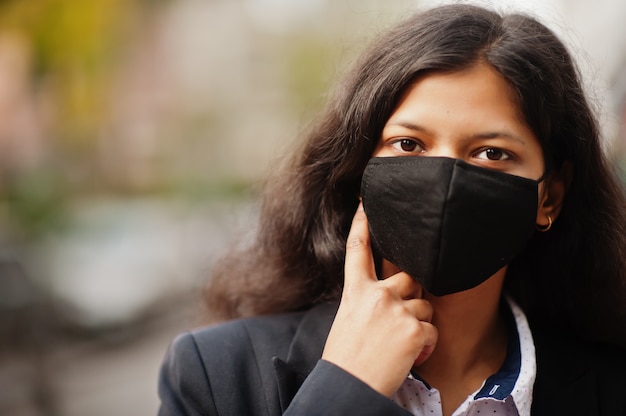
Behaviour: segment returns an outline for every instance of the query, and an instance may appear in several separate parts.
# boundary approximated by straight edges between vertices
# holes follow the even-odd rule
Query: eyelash
[[[421,152],[424,148],[423,144],[419,141],[418,140],[406,137],[405,137],[395,140],[390,143],[393,148],[399,151],[408,152],[413,152],[417,150]],[[415,145],[415,149],[411,150],[406,150],[401,148],[403,144],[406,144]]]
[[[500,148],[496,147],[485,147],[474,153],[473,156],[476,157],[482,153],[487,152],[491,150],[493,151],[500,152],[504,158],[502,159],[490,159],[488,155],[485,159],[480,159],[482,160],[497,161],[503,161],[510,160],[514,159],[512,153]]]
[[[403,152],[423,152],[425,147],[419,140],[412,138],[406,137],[402,137],[404,138],[399,138],[391,142],[390,144],[395,150]],[[514,155],[509,151],[496,147],[483,147],[477,151],[472,154],[472,157],[478,158],[477,156],[484,152],[493,151],[500,152],[503,158],[499,159],[490,159],[488,155],[484,158],[479,158],[481,160],[485,160],[495,162],[510,160],[514,160]],[[404,144],[412,145],[416,147],[411,150],[407,150],[402,148],[403,143]]]

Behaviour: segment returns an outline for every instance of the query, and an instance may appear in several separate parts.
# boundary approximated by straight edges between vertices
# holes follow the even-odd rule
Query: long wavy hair
[[[548,233],[537,232],[521,255],[510,265],[506,283],[507,290],[520,304],[530,318],[602,341],[626,345],[626,206],[624,194],[601,149],[598,125],[581,86],[580,75],[565,46],[549,29],[531,17],[519,14],[504,15],[476,6],[456,4],[439,7],[413,15],[384,34],[368,49],[350,72],[289,162],[270,180],[263,196],[258,228],[248,243],[231,251],[215,266],[206,291],[206,303],[213,321],[255,315],[300,310],[324,301],[338,299],[342,289],[345,242],[357,204],[362,173],[373,152],[383,128],[403,93],[415,78],[426,73],[459,71],[481,62],[487,63],[503,76],[515,92],[521,113],[541,144],[549,170],[558,173],[567,170],[570,182],[560,215]]]

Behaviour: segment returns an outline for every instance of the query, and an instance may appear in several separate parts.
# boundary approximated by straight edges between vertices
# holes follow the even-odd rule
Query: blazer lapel
[[[274,366],[280,404],[283,413],[288,407],[301,385],[316,365],[322,354],[324,346],[338,307],[338,302],[317,305],[304,316],[295,334],[289,349],[289,353],[284,361],[279,357],[273,357]]]

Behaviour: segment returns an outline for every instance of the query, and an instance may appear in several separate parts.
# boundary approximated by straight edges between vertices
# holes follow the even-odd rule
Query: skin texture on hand
[[[361,204],[355,215],[347,241],[345,267],[345,280],[340,306],[326,343],[322,358],[340,367],[385,396],[391,396],[400,386],[413,366],[421,364],[431,355],[437,341],[437,329],[430,323],[433,311],[429,302],[421,298],[422,288],[407,274],[402,272],[395,274],[384,280],[377,279],[371,250],[367,220]]]

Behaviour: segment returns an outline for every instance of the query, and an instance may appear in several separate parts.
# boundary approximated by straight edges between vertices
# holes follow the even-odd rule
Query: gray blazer
[[[205,415],[244,415],[248,416],[293,415],[389,415],[408,416],[408,412],[340,368],[320,359],[326,339],[337,309],[337,304],[321,304],[307,311],[273,316],[242,319],[180,335],[171,345],[164,359],[159,380],[160,416]],[[579,341],[561,338],[531,324],[536,347],[538,371],[534,389],[532,415],[626,416],[626,353],[608,348],[585,345]]]

